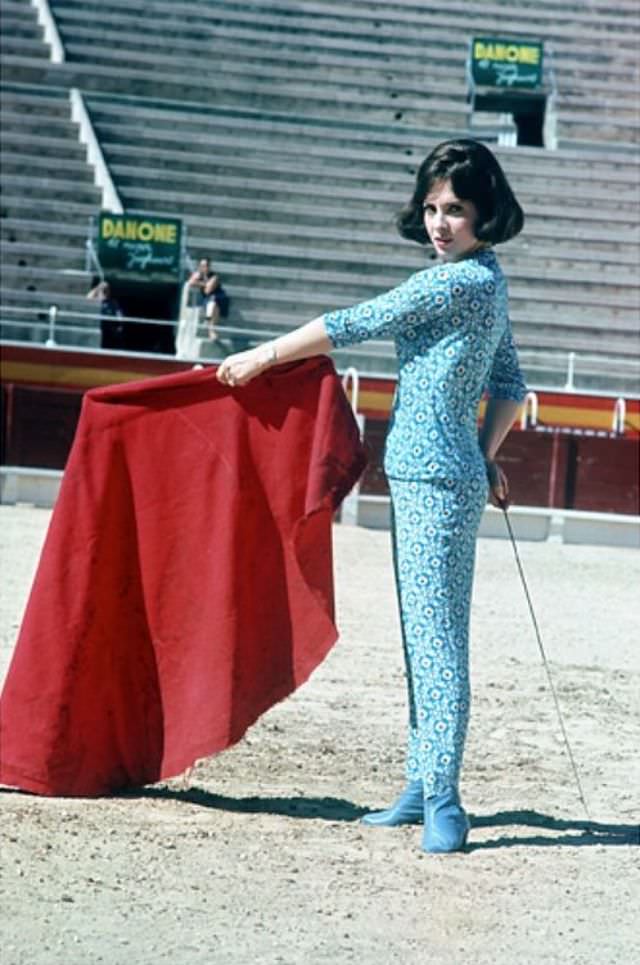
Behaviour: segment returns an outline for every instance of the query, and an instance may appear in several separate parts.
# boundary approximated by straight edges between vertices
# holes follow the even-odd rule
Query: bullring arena
[[[307,683],[264,715],[235,746],[165,781],[103,797],[42,796],[0,788],[2,965],[116,965],[172,962],[178,965],[392,965],[408,961],[453,965],[624,965],[638,960],[638,695],[638,550],[638,298],[638,11],[636,3],[404,2],[125,2],[121,0],[2,0],[1,284],[2,392],[0,682],[5,680],[86,390],[186,372],[294,327],[324,310],[372,297],[424,265],[425,253],[395,236],[393,217],[410,192],[417,162],[441,139],[471,135],[493,148],[528,213],[525,231],[500,254],[510,284],[512,321],[530,394],[502,453],[513,487],[512,523],[589,814],[580,798],[501,512],[487,509],[479,538],[471,624],[473,708],[463,779],[472,832],[462,854],[422,854],[418,828],[366,829],[358,818],[391,800],[402,782],[406,708],[381,453],[395,381],[392,345],[382,341],[335,353],[369,452],[369,466],[333,524],[337,642]],[[231,298],[229,313],[216,321],[214,339],[183,282],[202,256],[210,259]],[[484,85],[473,79],[474,37],[505,79],[519,58],[528,71],[544,51],[536,89]],[[85,296],[101,280],[111,281],[131,343],[103,349],[99,308]],[[125,264],[113,239],[150,246]]]

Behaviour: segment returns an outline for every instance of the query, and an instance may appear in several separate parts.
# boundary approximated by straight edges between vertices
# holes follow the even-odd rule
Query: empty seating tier
[[[71,312],[86,312],[84,258],[87,220],[102,203],[70,119],[69,88],[80,88],[112,178],[125,208],[177,215],[185,219],[191,255],[209,254],[233,298],[230,325],[252,332],[281,331],[327,309],[372,296],[430,262],[430,253],[401,240],[395,233],[394,215],[410,195],[418,163],[438,141],[469,132],[465,69],[469,39],[476,33],[541,39],[556,81],[556,149],[502,146],[495,131],[487,133],[528,215],[524,232],[501,253],[510,282],[512,314],[518,339],[525,352],[574,352],[623,358],[637,354],[639,232],[637,223],[639,119],[633,81],[638,78],[638,22],[634,3],[484,3],[460,0],[444,5],[401,2],[193,2],[186,18],[183,6],[160,0],[133,6],[125,0],[54,0],[50,4],[65,51],[64,63],[52,63],[31,7],[13,0],[0,0],[3,17],[2,176],[2,306],[41,311],[52,301]],[[382,345],[355,356],[366,369],[388,370],[391,346]]]

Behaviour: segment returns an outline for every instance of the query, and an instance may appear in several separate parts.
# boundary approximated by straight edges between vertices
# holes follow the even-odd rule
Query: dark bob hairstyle
[[[492,244],[506,242],[520,232],[524,223],[524,214],[509,185],[507,179],[494,155],[483,143],[469,138],[442,142],[425,159],[418,170],[414,192],[410,202],[399,213],[397,219],[398,230],[402,237],[424,244],[430,241],[423,219],[423,205],[434,184],[439,181],[449,180],[457,197],[474,203],[478,212],[474,233],[478,240]]]

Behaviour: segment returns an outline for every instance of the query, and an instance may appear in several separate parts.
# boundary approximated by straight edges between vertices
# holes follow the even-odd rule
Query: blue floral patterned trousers
[[[439,793],[449,787],[457,787],[462,761],[470,707],[469,662],[469,620],[477,533],[487,497],[487,482],[483,479],[472,479],[463,483],[450,480],[432,482],[389,479],[392,503],[394,561],[407,676],[409,711],[407,774],[409,781],[423,780],[425,796]]]

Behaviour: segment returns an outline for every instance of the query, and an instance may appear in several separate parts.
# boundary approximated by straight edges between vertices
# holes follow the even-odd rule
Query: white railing
[[[522,409],[521,418],[521,429],[536,428],[538,420],[538,397],[535,391],[529,391],[525,397]]]
[[[616,400],[614,405],[612,421],[612,431],[617,434],[620,435],[624,434],[626,422],[626,400],[621,397]]]
[[[365,417],[359,410],[359,391],[360,381],[358,369],[350,365],[343,374],[342,385],[348,398],[350,390],[350,403],[361,439],[364,439]],[[342,524],[358,525],[358,517],[361,487],[361,479],[358,479],[352,489],[344,499],[340,511],[340,520]]]
[[[182,287],[178,320],[176,334],[176,356],[181,359],[198,357],[200,348],[200,341],[197,334],[200,321],[201,308],[196,302],[197,291],[186,281]]]
[[[61,38],[57,28],[57,25],[51,10],[48,0],[31,0],[32,6],[36,9],[38,22],[43,29],[45,42],[50,46],[50,58],[53,63],[59,64],[65,62],[65,53]]]
[[[636,398],[640,393],[640,364],[637,359],[562,352],[542,352],[524,349],[519,352],[521,363],[530,383],[540,390],[584,392],[591,394],[613,394]],[[353,346],[336,354],[337,366],[344,371],[356,363],[360,375],[392,379],[396,378],[396,364],[392,342],[382,340]],[[228,351],[275,338],[289,330],[287,326],[274,323],[248,325],[216,325],[220,357]],[[0,325],[25,330],[24,342],[33,342],[34,328],[42,330],[42,341],[50,337],[48,317],[50,306],[18,308],[0,306]],[[67,311],[58,308],[54,329],[64,328],[69,332],[87,332],[87,323],[95,326],[97,313]],[[180,339],[180,357],[196,358],[200,348],[200,340],[193,328],[193,317],[189,323],[190,330],[186,341]],[[179,332],[180,321],[132,318],[126,319],[144,324],[175,324]],[[183,302],[188,312],[192,307]],[[183,319],[182,308],[179,318]]]
[[[79,125],[79,142],[87,147],[87,162],[92,166],[94,173],[94,182],[102,192],[102,208],[121,215],[124,210],[122,203],[112,179],[97,138],[81,92],[76,88],[71,88],[70,92],[71,114],[72,121]]]

